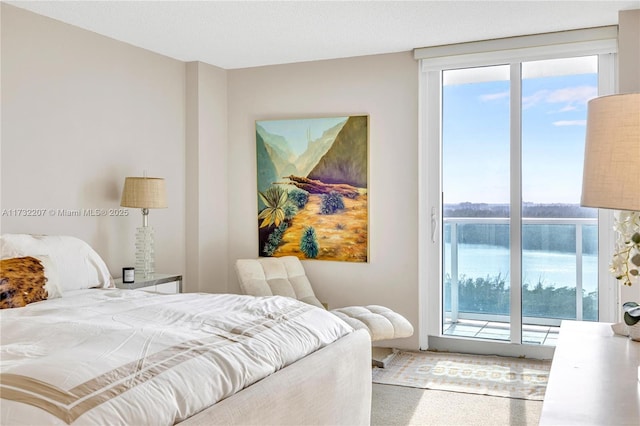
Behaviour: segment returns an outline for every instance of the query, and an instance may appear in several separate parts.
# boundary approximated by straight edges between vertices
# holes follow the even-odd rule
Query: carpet
[[[474,355],[428,351],[420,352],[400,351],[388,364],[386,368],[373,368],[373,382],[378,383],[419,388],[532,400],[543,400],[550,369],[551,361],[494,356]]]

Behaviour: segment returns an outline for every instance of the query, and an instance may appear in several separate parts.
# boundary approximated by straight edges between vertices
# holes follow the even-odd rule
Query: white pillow
[[[62,296],[62,292],[59,285],[59,275],[56,267],[54,263],[49,256],[43,255],[32,256],[40,261],[44,268],[44,273],[47,281],[44,287],[48,294],[48,299],[56,298]]]
[[[75,237],[69,236],[57,236],[18,234],[4,234],[1,238],[1,258],[12,257],[32,256],[41,259],[47,256],[53,266],[51,270],[51,278],[55,281],[54,275],[57,271],[57,286],[62,292],[97,287],[114,287],[113,280],[105,263],[99,255],[85,242]],[[46,259],[44,263],[46,271]]]

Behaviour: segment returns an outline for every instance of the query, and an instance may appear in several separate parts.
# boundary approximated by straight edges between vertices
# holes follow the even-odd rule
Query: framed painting
[[[259,240],[259,256],[266,257],[296,256],[301,259],[311,259],[356,262],[368,262],[368,159],[369,117],[365,115],[256,121],[257,185],[258,208],[257,221]]]

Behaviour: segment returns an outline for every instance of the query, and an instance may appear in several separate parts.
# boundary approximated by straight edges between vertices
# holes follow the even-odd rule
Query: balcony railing
[[[456,323],[459,318],[509,322],[509,317],[503,314],[486,312],[481,314],[468,312],[460,312],[459,303],[459,279],[460,275],[459,264],[459,226],[464,225],[509,225],[510,221],[508,218],[493,218],[471,217],[453,218],[444,218],[444,225],[450,227],[450,262],[451,266],[450,321]],[[583,241],[584,227],[598,224],[597,218],[522,218],[523,227],[531,225],[571,225],[575,230],[575,304],[576,320],[583,320]],[[559,325],[560,319],[555,320],[547,318],[526,317],[522,319],[526,324],[553,325]],[[495,245],[495,243],[487,242],[481,244]]]

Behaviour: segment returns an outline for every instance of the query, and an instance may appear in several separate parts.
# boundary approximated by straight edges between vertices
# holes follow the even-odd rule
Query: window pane
[[[444,321],[445,327],[443,333],[509,341],[509,211],[510,183],[509,174],[510,136],[509,131],[510,101],[509,66],[504,66],[443,71],[442,110],[442,151],[444,226]],[[493,328],[489,331],[471,326],[474,318],[502,321],[506,326]]]
[[[523,215],[522,252],[523,316],[528,317],[554,319],[582,319],[597,320],[597,210],[579,207],[581,191],[587,101],[597,95],[597,56],[528,62],[522,64],[522,209]],[[576,293],[583,295],[576,299]]]

